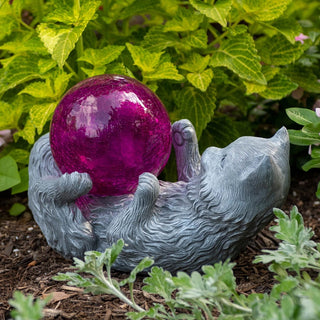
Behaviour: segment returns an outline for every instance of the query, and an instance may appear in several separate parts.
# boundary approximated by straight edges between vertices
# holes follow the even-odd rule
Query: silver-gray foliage
[[[51,247],[66,257],[83,257],[85,251],[92,250],[103,251],[121,238],[125,240],[126,245],[113,266],[117,270],[130,271],[146,256],[152,257],[156,264],[171,272],[200,270],[201,266],[234,257],[245,247],[250,239],[273,218],[272,208],[281,206],[287,195],[290,182],[289,155],[289,142],[287,130],[283,127],[270,139],[254,137],[241,137],[224,148],[209,147],[200,157],[195,131],[189,120],[180,120],[172,125],[173,143],[176,155],[179,181],[174,183],[160,181],[150,173],[144,173],[140,176],[137,190],[133,195],[98,197],[87,195],[92,185],[89,175],[84,173],[61,174],[52,157],[48,135],[41,137],[34,146],[31,153],[29,167],[29,205],[37,222]]]

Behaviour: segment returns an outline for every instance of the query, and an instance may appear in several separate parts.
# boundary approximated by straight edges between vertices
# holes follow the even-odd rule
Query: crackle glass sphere
[[[134,192],[137,186],[139,175],[145,172],[150,172],[157,176],[165,166],[171,151],[171,124],[165,108],[157,96],[148,88],[137,80],[128,77],[117,75],[102,75],[86,79],[73,87],[66,93],[55,110],[50,127],[50,143],[53,156],[62,173],[70,173],[76,171],[89,173],[94,185],[89,193],[100,196],[109,196],[126,194]]]

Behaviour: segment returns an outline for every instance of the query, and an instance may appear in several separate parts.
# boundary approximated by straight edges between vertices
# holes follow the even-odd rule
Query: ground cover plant
[[[128,277],[120,281],[112,278],[111,269],[113,263],[121,252],[124,245],[122,239],[104,252],[87,252],[84,261],[74,258],[75,272],[60,273],[52,279],[60,281],[68,281],[68,285],[80,287],[93,294],[110,294],[116,296],[135,310],[127,313],[128,319],[257,319],[318,319],[320,315],[320,309],[318,304],[320,293],[320,245],[311,240],[314,233],[311,229],[304,226],[303,219],[297,208],[293,206],[289,216],[279,209],[275,209],[276,224],[271,228],[280,242],[278,249],[274,250],[263,250],[263,254],[257,256],[254,262],[268,264],[269,271],[273,272],[276,282],[269,293],[253,293],[248,295],[240,294],[236,291],[236,280],[232,270],[235,264],[228,261],[217,263],[212,266],[202,266],[202,274],[194,271],[191,275],[181,272],[173,275],[159,267],[151,267],[153,263],[152,259],[147,257],[141,261]],[[31,297],[24,297],[20,292],[16,292],[10,303],[16,308],[11,312],[15,319],[40,319],[39,315],[46,301],[37,300],[33,306]],[[164,300],[163,304],[155,303],[147,310],[135,303],[133,290],[137,274],[149,267],[148,276],[143,279],[145,286],[141,289],[148,293],[160,296]],[[126,296],[121,289],[125,285],[129,285],[130,297]],[[214,311],[219,316],[213,316]],[[34,310],[34,316],[30,311]]]
[[[25,191],[28,186],[27,164],[30,148],[38,137],[49,130],[49,123],[54,109],[67,89],[84,78],[105,73],[122,74],[137,78],[155,91],[167,108],[171,121],[187,118],[194,123],[202,150],[209,145],[224,146],[239,136],[254,133],[248,121],[251,115],[268,110],[268,101],[279,100],[298,88],[312,95],[320,92],[319,73],[319,7],[317,1],[270,0],[266,1],[236,0],[199,1],[155,0],[90,0],[86,1],[74,0],[0,0],[0,63],[0,128],[1,144],[8,143],[0,154],[0,190],[12,189],[13,194]],[[165,179],[175,180],[173,160],[165,170]],[[14,210],[15,215],[24,210],[20,207]]]

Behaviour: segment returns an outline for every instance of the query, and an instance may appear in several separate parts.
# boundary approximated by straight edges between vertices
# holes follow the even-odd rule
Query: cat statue
[[[189,120],[179,120],[172,125],[172,138],[177,160],[178,182],[168,182],[160,181],[152,174],[147,172],[140,175],[138,186],[134,194],[116,196],[96,197],[88,194],[93,184],[88,174],[75,172],[68,174],[62,174],[52,156],[48,134],[41,137],[35,144],[31,152],[29,167],[29,206],[49,245],[65,257],[83,257],[85,251],[92,250],[103,251],[121,238],[125,241],[125,247],[113,265],[114,269],[122,271],[130,271],[146,256],[152,257],[157,265],[171,272],[200,270],[202,265],[209,264],[235,257],[247,245],[249,240],[273,219],[273,207],[280,207],[286,198],[290,183],[289,150],[289,139],[287,130],[283,127],[272,138],[240,137],[225,148],[210,147],[200,156],[194,127]]]

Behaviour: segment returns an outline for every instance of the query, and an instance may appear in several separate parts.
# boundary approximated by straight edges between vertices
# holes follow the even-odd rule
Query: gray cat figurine
[[[201,266],[234,257],[245,247],[250,239],[273,219],[273,208],[281,206],[287,195],[290,183],[289,152],[289,140],[287,130],[283,127],[272,138],[242,137],[224,148],[209,147],[200,157],[194,128],[189,120],[180,120],[172,125],[173,144],[176,155],[179,181],[174,183],[160,181],[150,173],[140,174],[138,187],[134,194],[120,196],[96,197],[87,194],[93,185],[88,174],[75,172],[68,174],[62,174],[52,157],[48,134],[40,138],[33,147],[30,157],[29,170],[29,206],[49,245],[58,252],[67,257],[83,257],[85,251],[92,250],[103,251],[122,237],[126,245],[113,267],[121,271],[130,271],[146,256],[152,257],[157,265],[171,272],[200,270]]]

